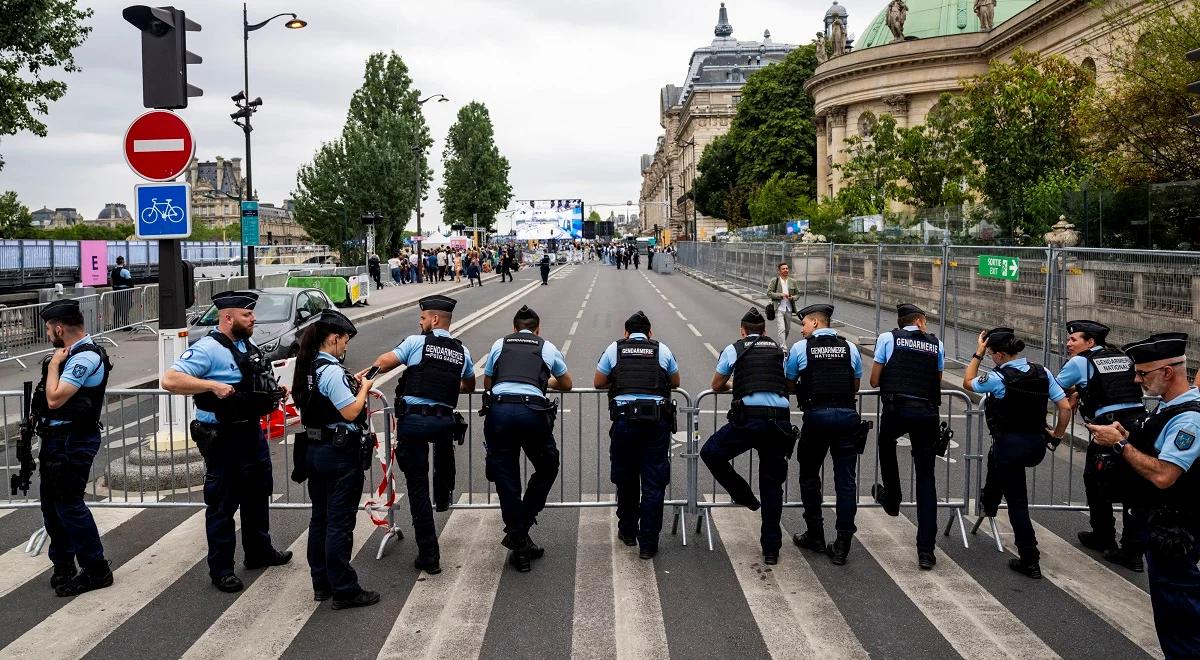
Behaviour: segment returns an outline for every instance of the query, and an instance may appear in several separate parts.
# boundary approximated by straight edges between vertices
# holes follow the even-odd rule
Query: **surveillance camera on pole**
[[[203,63],[201,57],[186,50],[186,33],[190,31],[201,31],[201,25],[186,18],[184,11],[169,7],[154,7],[136,5],[125,8],[122,13],[124,19],[142,32],[142,45],[143,106],[147,108],[168,109],[181,109],[187,107],[189,97],[200,96],[204,93],[200,89],[187,83],[187,65]]]

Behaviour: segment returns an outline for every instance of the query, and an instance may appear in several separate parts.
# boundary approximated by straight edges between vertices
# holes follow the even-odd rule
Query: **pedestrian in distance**
[[[548,254],[544,254],[540,263],[539,268],[541,280],[541,285],[548,285],[548,281],[551,265],[550,257]]]
[[[114,293],[114,328],[123,328],[127,331],[132,329],[129,322],[129,311],[132,305],[134,281],[130,272],[126,266],[124,256],[117,256],[115,265],[110,272],[110,283],[114,292],[127,291],[129,293]]]
[[[186,350],[162,376],[162,387],[173,394],[194,395],[196,414],[189,433],[205,460],[204,500],[206,505],[206,532],[209,549],[207,560],[211,582],[223,593],[241,592],[244,582],[233,573],[236,538],[233,514],[240,509],[245,569],[251,570],[287,564],[293,552],[274,549],[269,532],[269,503],[274,489],[269,448],[259,420],[277,409],[287,394],[275,381],[270,362],[252,341],[255,322],[254,309],[259,295],[253,291],[229,291],[211,296],[218,315],[218,327]]]
[[[33,394],[30,411],[34,432],[41,440],[38,456],[40,467],[39,499],[45,529],[50,541],[48,555],[54,567],[50,583],[57,596],[66,597],[113,585],[113,576],[94,519],[84,500],[93,462],[101,443],[101,416],[112,366],[105,351],[95,343],[87,332],[78,302],[71,299],[53,301],[40,312],[46,335],[55,350],[43,360],[40,380]]]
[[[632,259],[635,271],[639,269],[640,259],[640,252],[636,248],[632,248]]]
[[[729,421],[708,438],[700,452],[701,458],[720,485],[726,490],[733,502],[754,510],[762,509],[760,541],[766,565],[777,565],[782,541],[781,520],[783,487],[787,474],[787,463],[799,432],[791,423],[788,396],[788,385],[784,371],[785,355],[781,345],[765,335],[766,320],[755,307],[741,318],[739,340],[729,345],[721,352],[712,380],[711,389],[718,392],[732,389],[733,397],[728,416]],[[734,470],[731,460],[752,449],[758,452],[760,501],[744,478]]]
[[[790,277],[790,267],[785,261],[777,265],[777,277],[771,280],[768,286],[767,293],[768,297],[777,307],[776,313],[777,335],[786,347],[792,321],[792,315],[796,310],[794,299],[799,287],[796,281]]]
[[[375,282],[377,290],[384,288],[381,279],[381,262],[379,256],[373,253],[368,257],[368,268],[371,279]]]
[[[1196,465],[1200,454],[1200,391],[1188,385],[1186,352],[1188,335],[1181,333],[1160,333],[1124,346],[1125,353],[1134,361],[1137,381],[1147,396],[1162,400],[1155,412],[1144,417],[1140,427],[1128,428],[1118,421],[1107,425],[1088,425],[1095,442],[1112,448],[1136,475],[1131,481],[1135,509],[1146,510],[1146,567],[1156,630],[1165,658],[1200,658],[1200,558],[1200,480]]]
[[[1104,425],[1119,421],[1127,428],[1133,428],[1145,412],[1142,389],[1137,383],[1132,359],[1105,344],[1110,328],[1094,321],[1078,320],[1066,323],[1068,335],[1066,346],[1070,357],[1055,379],[1069,395],[1072,406],[1079,409],[1085,423]],[[1088,504],[1091,530],[1078,532],[1078,538],[1083,546],[1103,553],[1105,559],[1139,573],[1144,570],[1141,520],[1133,513],[1120,485],[1128,481],[1128,470],[1111,449],[1089,440],[1084,468],[1083,480]],[[1113,503],[1121,501],[1123,522],[1120,547],[1117,543]]]
[[[625,337],[609,345],[598,360],[593,387],[607,390],[609,395],[611,480],[616,490],[618,527],[618,538],[627,546],[639,545],[639,558],[649,560],[657,554],[662,523],[665,491],[670,482],[670,443],[676,420],[675,410],[671,398],[671,390],[680,386],[680,373],[675,357],[667,345],[654,339],[650,319],[640,310],[624,322]]]
[[[476,286],[476,281],[478,281],[478,286],[482,286],[482,282],[479,263],[477,259],[471,259],[466,268],[469,284],[472,287]]]
[[[343,366],[349,343],[358,332],[352,322],[337,310],[326,310],[301,333],[292,390],[305,429],[295,438],[305,451],[297,451],[295,480],[306,481],[312,506],[307,545],[307,556],[316,601],[332,600],[332,609],[345,609],[373,605],[380,600],[380,593],[363,589],[351,564],[353,533],[364,482],[364,471],[369,468],[374,446],[368,423],[369,397],[373,382],[366,369],[354,375]]]
[[[420,298],[419,334],[409,335],[393,350],[382,354],[373,362],[384,374],[404,364],[406,369],[398,381],[394,403],[397,436],[396,461],[405,477],[418,550],[413,566],[432,575],[441,572],[440,551],[433,518],[434,507],[441,512],[449,509],[455,478],[453,442],[464,443],[467,425],[461,414],[454,412],[460,392],[472,392],[475,386],[474,368],[469,351],[460,340],[451,336],[449,330],[456,301],[440,294]],[[433,452],[433,502],[431,506],[429,471],[430,444]]]
[[[934,552],[937,529],[937,500],[934,467],[934,448],[939,436],[938,411],[941,400],[941,375],[944,368],[944,346],[936,336],[929,332],[926,313],[914,304],[897,305],[897,328],[877,337],[869,385],[880,389],[883,406],[877,437],[879,468],[883,483],[873,485],[872,495],[889,516],[898,516],[902,495],[896,451],[898,438],[906,434],[910,437],[914,469],[918,523],[917,544],[918,566],[923,570],[931,570],[937,562]]]
[[[1019,357],[1025,346],[1011,328],[995,328],[980,333],[976,350],[965,371],[963,386],[968,391],[988,395],[984,403],[986,421],[993,440],[987,459],[987,472],[980,502],[985,516],[996,517],[1002,497],[1007,503],[1009,517],[1019,555],[1008,562],[1011,569],[1033,579],[1041,579],[1040,554],[1029,513],[1025,469],[1037,466],[1044,458],[1047,447],[1056,447],[1064,438],[1072,413],[1066,394],[1048,369]],[[977,375],[985,352],[989,352],[997,369],[990,374]],[[1057,420],[1053,430],[1046,426],[1047,401],[1053,401],[1057,408]]]
[[[510,550],[509,563],[520,572],[530,572],[532,560],[544,557],[544,550],[530,538],[529,532],[543,508],[559,471],[559,452],[553,435],[557,404],[546,397],[547,388],[562,392],[571,391],[573,384],[564,357],[554,344],[540,336],[540,318],[534,310],[523,306],[513,317],[513,333],[495,341],[488,355],[484,371],[485,402],[480,412],[485,418],[486,477],[494,483],[500,502],[505,534],[501,544]],[[533,469],[522,496],[520,455],[522,451]]]
[[[785,375],[794,385],[798,407],[805,411],[796,454],[798,463],[800,492],[807,529],[803,534],[794,534],[792,541],[800,548],[828,554],[835,565],[845,565],[856,528],[855,519],[857,508],[856,473],[860,439],[865,443],[866,433],[857,410],[857,395],[862,375],[861,355],[856,345],[840,336],[830,327],[834,306],[826,304],[814,304],[800,310],[802,339],[791,348],[785,368]],[[835,542],[827,547],[822,514],[823,493],[821,475],[827,452],[832,456],[836,499]]]

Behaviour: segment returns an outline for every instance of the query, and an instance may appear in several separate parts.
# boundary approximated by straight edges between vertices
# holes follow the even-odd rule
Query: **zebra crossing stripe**
[[[610,518],[608,535],[612,551],[612,574],[615,611],[616,657],[622,660],[628,658],[665,658],[669,657],[661,600],[658,588],[654,562],[640,559],[633,548],[611,542],[618,530],[614,512]]]
[[[965,658],[1058,658],[1057,654],[945,553],[936,550],[937,564],[933,571],[922,571],[917,568],[915,547],[912,541],[915,535],[915,525],[904,516],[894,517],[888,516],[878,509],[859,509],[857,539],[956,651]]]
[[[35,557],[28,555],[25,551],[26,543],[22,543],[0,556],[0,597],[6,595],[53,566],[45,553]],[[132,518],[143,509],[137,508],[112,508],[94,507],[91,511],[101,537]]]
[[[739,508],[712,508],[711,514],[737,578],[763,639],[773,658],[869,658],[867,653],[803,556],[792,552],[784,553],[779,564],[772,566],[763,565],[759,537],[759,515],[746,509]]]
[[[598,508],[584,508],[579,511],[572,633],[572,658],[579,660],[607,660],[614,657],[614,651],[617,645],[616,636],[613,566],[614,538],[611,528],[612,510]]]

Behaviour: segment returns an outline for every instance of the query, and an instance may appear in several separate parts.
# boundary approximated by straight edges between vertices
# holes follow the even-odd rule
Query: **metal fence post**
[[[877,254],[875,272],[874,276],[875,282],[875,334],[878,336],[881,326],[881,313],[883,254],[883,244],[877,244]]]
[[[942,246],[941,281],[940,291],[939,314],[940,324],[939,335],[944,341],[946,334],[946,327],[947,321],[946,317],[947,291],[947,279],[949,275],[949,244],[944,242]]]
[[[834,257],[834,245],[831,241],[829,244],[828,259],[827,300],[831,305],[833,301],[833,297],[832,293],[834,276],[834,267],[833,263]]]
[[[1043,352],[1043,365],[1048,365],[1049,363],[1051,349],[1050,345],[1051,335],[1050,318],[1052,310],[1052,304],[1054,273],[1054,246],[1048,246],[1046,253],[1046,278],[1044,299]]]

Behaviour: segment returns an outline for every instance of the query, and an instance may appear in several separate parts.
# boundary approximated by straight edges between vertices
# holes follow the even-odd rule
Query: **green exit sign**
[[[988,255],[979,255],[978,274],[982,277],[1014,281],[1018,281],[1019,271],[1019,259],[1015,257]]]

